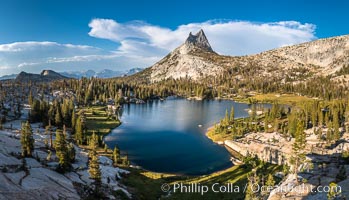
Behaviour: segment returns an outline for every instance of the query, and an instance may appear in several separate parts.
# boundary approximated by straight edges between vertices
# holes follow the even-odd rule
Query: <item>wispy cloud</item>
[[[32,72],[37,72],[45,68],[57,69],[58,70],[71,68],[68,62],[66,66],[60,66],[51,64],[49,61],[54,58],[62,58],[78,56],[84,56],[94,54],[99,54],[103,55],[107,53],[102,49],[90,46],[84,45],[65,44],[61,44],[56,42],[44,41],[29,41],[25,42],[18,42],[7,44],[0,44],[0,65],[9,66],[9,67],[0,71],[0,74],[12,73],[16,73],[22,70]]]
[[[0,66],[0,70],[6,70],[11,68],[8,66]]]
[[[258,23],[246,21],[232,21],[226,20],[220,21],[214,20],[201,23],[192,23],[179,26],[174,30],[165,27],[161,27],[137,21],[125,23],[119,23],[116,21],[108,19],[93,19],[89,24],[90,29],[89,36],[110,40],[121,44],[117,51],[127,54],[159,54],[168,52],[182,43],[187,37],[189,32],[197,32],[199,29],[203,29],[208,37],[211,44],[217,52],[228,55],[241,55],[252,54],[286,45],[295,44],[315,39],[315,25],[306,23],[305,24],[295,21],[286,21],[267,23]]]
[[[59,71],[71,70],[92,69],[100,70],[106,68],[118,70],[134,67],[146,67],[151,65],[157,61],[179,45],[182,44],[190,32],[197,32],[200,28],[204,30],[214,50],[219,53],[227,55],[241,55],[252,54],[279,47],[309,41],[315,39],[315,25],[306,23],[302,23],[295,21],[286,21],[263,23],[244,21],[220,20],[213,20],[200,23],[194,23],[184,24],[179,26],[173,30],[169,28],[150,24],[142,21],[132,21],[125,23],[120,23],[111,19],[92,19],[88,25],[90,28],[89,35],[94,38],[105,39],[116,44],[117,48],[113,51],[109,51],[91,46],[86,45],[66,44],[48,41],[36,41],[18,42],[7,44],[0,44],[0,75],[12,73],[16,73],[22,70],[33,72],[37,72],[43,69],[49,68]]]
[[[18,42],[7,44],[1,44],[0,47],[0,52],[21,52],[41,49],[46,51],[46,50],[50,49],[59,50],[59,49],[64,50],[68,49],[73,50],[98,50],[100,49],[95,47],[84,45],[63,44],[62,44],[54,42],[44,41],[40,42],[34,41],[29,41],[25,42]]]

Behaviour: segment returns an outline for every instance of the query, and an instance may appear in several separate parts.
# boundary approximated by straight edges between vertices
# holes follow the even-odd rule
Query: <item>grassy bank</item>
[[[91,107],[85,107],[80,109],[79,112],[83,111],[86,118],[86,121],[87,137],[90,137],[93,133],[94,132],[99,135],[101,136],[109,134],[113,129],[117,127],[121,124],[120,120],[116,120],[109,117],[105,106],[93,106]],[[106,148],[102,146],[101,146],[97,148],[97,151],[100,156],[101,155],[106,156],[111,158],[113,151],[112,149]],[[78,145],[82,148],[90,150],[90,145]]]
[[[314,100],[314,98],[311,98],[306,96],[302,96],[294,94],[287,94],[273,93],[269,93],[267,94],[257,94],[249,97],[243,98],[234,98],[235,101],[247,103],[253,103],[251,102],[258,103],[270,103],[277,102],[281,104],[289,105],[294,106],[299,105],[305,102]]]
[[[226,134],[216,133],[215,128],[215,124],[207,129],[206,136],[214,142],[224,142],[226,140],[232,140],[233,138],[233,134]],[[243,122],[244,118],[236,118],[235,121],[238,122]],[[258,116],[258,118],[260,118],[264,116],[263,114],[262,116]]]
[[[121,124],[120,120],[111,119],[108,115],[105,106],[95,106],[87,108],[83,108],[84,111],[86,116],[86,123],[87,131],[88,135],[92,135],[93,131],[98,132],[101,134],[106,134],[110,133],[111,130],[117,127]]]
[[[245,165],[241,165],[239,166],[234,166],[225,170],[208,175],[198,176],[180,176],[147,172],[135,169],[130,169],[131,173],[127,175],[121,180],[130,190],[133,194],[135,199],[152,199],[187,200],[204,199],[244,199],[245,194],[243,190],[246,185],[248,175],[253,170]],[[182,193],[177,190],[175,193],[173,190],[174,184],[181,184],[185,185],[189,185],[193,183],[200,185],[204,185],[210,188],[208,192],[204,194],[196,193]],[[224,185],[231,184],[241,189],[240,191],[232,193],[214,192],[211,189],[213,184],[216,183],[221,186]],[[265,164],[264,167],[259,166],[257,173],[261,176],[265,176],[270,173],[274,173],[282,170],[282,167],[277,165]],[[170,195],[160,189],[163,184],[168,184],[172,190]]]
[[[209,128],[208,129],[206,135],[206,136],[214,142],[225,142],[223,141],[233,139],[232,136],[232,134],[216,134],[215,131],[215,127],[213,126]]]

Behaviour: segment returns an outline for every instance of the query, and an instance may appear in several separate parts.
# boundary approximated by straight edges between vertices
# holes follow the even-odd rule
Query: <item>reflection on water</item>
[[[235,117],[239,118],[248,116],[247,110],[250,105],[228,101],[190,101],[183,99],[169,99],[165,101],[155,101],[144,104],[137,104],[124,105],[122,113],[120,113],[122,125],[112,131],[112,133],[105,137],[106,144],[112,148],[117,144],[123,153],[127,152],[130,160],[132,164],[141,166],[145,169],[158,172],[164,172],[180,174],[190,174],[194,175],[205,174],[220,170],[231,166],[230,156],[225,148],[214,143],[205,136],[206,129],[225,116],[225,110],[229,111],[233,105],[235,112]]]

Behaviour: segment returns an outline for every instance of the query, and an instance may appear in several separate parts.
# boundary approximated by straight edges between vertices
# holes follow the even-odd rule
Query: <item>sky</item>
[[[27,0],[0,0],[0,75],[18,73],[22,71],[37,73],[44,69],[51,69],[59,72],[64,71],[78,71],[92,69],[96,71],[107,69],[122,71],[136,67],[149,67],[184,42],[190,32],[195,33],[203,28],[213,49],[220,54],[229,55],[244,55],[253,54],[287,45],[291,45],[327,37],[349,34],[347,9],[349,8],[349,1],[343,0],[289,0],[275,1],[230,0],[200,1],[178,0],[174,1],[154,0],[130,0],[126,1],[110,0]]]

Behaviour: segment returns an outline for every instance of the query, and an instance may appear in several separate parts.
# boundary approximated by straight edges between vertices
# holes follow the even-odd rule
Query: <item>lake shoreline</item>
[[[304,101],[318,100],[322,100],[318,98],[317,98],[299,95],[298,95],[291,93],[257,93],[257,92],[253,94],[248,94],[248,95],[244,97],[240,96],[232,97],[222,97],[206,98],[196,97],[198,96],[192,97],[182,97],[191,100],[197,101],[210,100],[228,100],[233,101],[239,103],[243,103],[250,104],[257,103],[261,104],[268,103],[272,103],[276,101],[281,104],[292,106],[298,105],[300,103]]]
[[[190,100],[180,97],[168,101],[150,102],[145,104],[131,104],[123,107],[120,120],[124,125],[107,134],[104,141],[111,149],[114,145],[118,145],[122,152],[128,152],[134,169],[139,169],[155,173],[159,173],[183,176],[198,176],[207,175],[227,169],[231,167],[235,164],[233,158],[239,158],[230,152],[224,144],[224,139],[218,138],[215,141],[207,132],[215,127],[211,124],[223,117],[224,112],[234,106],[236,110],[238,118],[244,118],[248,115],[247,110],[251,105],[238,102],[233,99],[214,99],[203,102],[198,100]],[[173,163],[177,163],[177,160],[172,160],[172,152],[179,154],[187,152],[193,152],[184,158],[187,161],[180,165],[186,168],[178,169],[167,164],[159,159],[162,157],[171,159]],[[168,149],[159,153],[156,161],[152,161],[153,164],[148,164],[147,151],[158,152],[160,147]],[[177,133],[187,132],[179,135],[180,142],[164,146],[167,140],[176,141]],[[157,146],[147,146],[146,144],[155,142],[152,138],[159,142]],[[202,151],[209,156],[203,159],[199,156]],[[146,148],[145,152],[136,152],[133,150],[142,148]],[[197,169],[194,165],[190,165],[191,162],[200,162]],[[145,137],[140,148],[137,141]],[[207,123],[213,126],[206,131]],[[165,113],[174,113],[177,117],[167,114]],[[201,123],[206,129],[201,129]],[[181,120],[177,122],[172,121],[177,119]],[[180,127],[172,125],[177,123]],[[212,157],[216,157],[211,163]],[[189,138],[185,135],[191,135]],[[154,128],[155,132],[151,132]],[[146,130],[143,134],[142,130]],[[212,141],[217,145],[213,145]],[[174,130],[168,132],[167,130]],[[179,161],[184,159],[177,159]]]
[[[194,175],[186,174],[169,173],[165,172],[159,172],[146,169],[141,166],[137,165],[130,165],[129,167],[135,170],[139,173],[145,172],[149,173],[153,175],[169,177],[169,176],[178,177],[193,177],[210,176],[228,171],[237,166],[237,165],[232,162],[233,165],[216,171],[211,172],[207,174]],[[225,147],[231,156],[231,158],[233,158],[239,160],[236,155],[233,154],[224,143],[224,141],[214,141],[207,135],[208,133],[207,131],[205,134],[207,138],[208,138],[215,143],[219,145],[221,145]],[[215,127],[214,126],[212,126],[207,129],[211,129]]]

